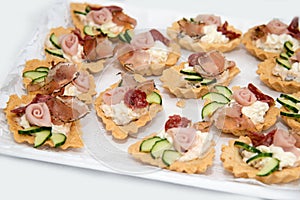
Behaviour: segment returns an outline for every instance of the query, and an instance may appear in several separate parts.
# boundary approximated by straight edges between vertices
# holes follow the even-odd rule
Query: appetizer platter
[[[143,20],[143,14],[151,15],[151,10],[141,11],[139,7],[127,2],[122,3],[118,2],[89,0],[65,1],[61,0],[56,3],[45,15],[34,36],[13,64],[4,84],[0,89],[1,96],[0,129],[0,153],[7,155],[131,176],[201,188],[272,199],[284,199],[290,195],[299,196],[300,180],[300,113],[298,85],[300,31],[296,16],[287,16],[279,22],[287,30],[279,33],[291,34],[294,39],[284,41],[274,56],[255,54],[249,47],[249,33],[256,24],[266,24],[275,29],[273,24],[279,23],[270,16],[270,22],[257,20],[253,22],[215,13],[204,12],[190,13],[186,10],[181,13],[170,10],[161,10],[166,20],[161,20],[159,16],[153,16],[157,24],[150,20]],[[265,25],[261,25],[255,30],[256,37],[260,32],[269,33]],[[214,34],[219,40],[220,44],[211,40]],[[260,191],[253,195],[252,190]]]

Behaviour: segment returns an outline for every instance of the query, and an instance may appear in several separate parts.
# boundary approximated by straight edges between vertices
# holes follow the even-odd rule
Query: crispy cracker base
[[[27,104],[31,102],[31,101],[34,97],[34,95],[25,95],[21,97],[21,98],[14,94],[10,96],[7,106],[4,111],[5,111],[6,116],[8,125],[9,125],[9,130],[13,133],[14,139],[17,143],[23,143],[34,144],[34,139],[35,137],[33,136],[18,134],[18,130],[22,129],[18,122],[18,116],[10,111],[15,108],[23,104]],[[83,147],[83,143],[80,136],[81,134],[81,126],[79,121],[72,123],[71,128],[66,141],[62,146],[58,147],[59,148],[64,150],[70,148],[79,148]],[[43,146],[47,146],[54,147],[54,146],[51,140],[47,140],[43,145]]]
[[[125,63],[121,63],[122,66],[127,70],[131,71],[133,70],[133,73],[139,74],[145,76],[153,76],[151,75],[157,76],[161,75],[165,69],[175,65],[180,57],[181,56],[180,47],[179,45],[174,42],[171,42],[169,46],[170,49],[168,55],[167,59],[164,63],[150,64],[146,66],[141,67],[137,67],[133,69],[131,69],[126,68]]]
[[[186,37],[182,38],[178,38],[177,36],[180,31],[179,30],[179,26],[177,22],[174,22],[171,27],[167,27],[167,33],[170,38],[174,41],[176,42],[182,47],[188,50],[196,52],[205,51],[217,50],[221,52],[227,52],[231,51],[237,47],[238,47],[241,42],[242,38],[242,37],[237,38],[228,42],[228,43],[223,44],[219,43],[214,43],[194,42],[193,38],[186,39]],[[228,29],[233,31],[242,35],[242,33],[240,30],[236,29],[232,26],[228,26]]]
[[[300,90],[300,83],[295,81],[284,81],[280,78],[282,77],[274,76],[272,73],[273,68],[276,66],[276,62],[275,58],[269,58],[258,64],[258,68],[256,72],[260,77],[261,81],[264,83],[269,87],[277,91],[287,93],[294,93]]]
[[[90,85],[89,91],[85,93],[82,93],[76,96],[82,101],[83,101],[88,104],[91,104],[93,100],[93,96],[94,96],[97,94],[96,89],[94,78],[92,75],[89,75],[89,79]],[[39,67],[42,66],[46,67],[51,68],[51,61],[46,60],[42,60],[34,59],[33,60],[29,60],[27,61],[23,70],[23,73],[27,71],[34,70]],[[23,78],[23,82],[25,89],[30,84],[31,80],[32,79],[27,78]],[[34,91],[36,92],[29,92],[30,95],[34,95],[42,92],[38,91]],[[82,67],[81,69],[83,70]]]
[[[106,117],[100,106],[103,105],[103,96],[105,92],[117,87],[119,83],[116,83],[112,85],[98,96],[95,101],[95,103],[94,103],[97,115],[99,116],[105,125],[105,127],[107,131],[111,131],[113,137],[117,139],[125,139],[131,134],[137,133],[139,128],[144,126],[155,117],[157,113],[161,111],[163,109],[162,105],[156,104],[151,104],[149,107],[148,113],[144,115],[141,116],[138,120],[130,122],[129,124],[122,126],[116,125],[111,118]],[[155,91],[158,92],[160,91]]]
[[[249,53],[250,53],[254,56],[261,60],[266,60],[264,59],[272,58],[279,55],[278,54],[278,53],[269,52],[262,50],[264,49],[257,48],[252,39],[251,39],[253,34],[255,33],[255,29],[259,26],[256,26],[250,29],[243,35],[242,42]]]
[[[245,163],[239,153],[239,149],[233,145],[236,140],[230,140],[228,146],[226,145],[222,145],[222,152],[220,158],[223,163],[223,167],[228,171],[232,173],[235,177],[240,178],[252,178],[267,184],[283,183],[287,183],[296,180],[300,178],[300,167],[290,168],[286,168],[280,171],[276,171],[268,176],[262,177],[256,175],[259,171],[259,170],[252,167]],[[251,142],[250,138],[242,136],[237,139],[237,140],[245,143],[250,144]]]
[[[194,98],[199,98],[201,97],[208,92],[209,92],[210,88],[209,86],[202,86],[198,88],[191,88],[193,87],[187,88],[186,85],[186,81],[182,80],[182,75],[180,72],[181,69],[183,69],[186,62],[182,62],[177,66],[175,66],[165,70],[160,78],[163,84],[163,87],[167,89],[170,93],[174,94],[176,97],[189,99]],[[235,67],[229,69],[229,77],[222,83],[217,83],[225,86],[229,85],[233,78],[240,72],[239,68],[235,66]]]
[[[207,168],[213,164],[213,160],[215,153],[215,151],[213,147],[201,158],[192,160],[191,161],[183,162],[176,161],[172,164],[170,166],[166,166],[162,161],[161,159],[153,159],[149,153],[140,152],[139,150],[140,146],[143,141],[156,135],[156,133],[154,133],[140,141],[137,142],[131,145],[128,149],[129,154],[131,154],[135,159],[139,160],[144,163],[145,163],[165,169],[178,172],[184,172],[189,174],[204,173],[206,172]]]

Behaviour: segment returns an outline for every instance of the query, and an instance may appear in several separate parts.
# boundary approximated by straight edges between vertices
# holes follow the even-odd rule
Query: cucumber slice
[[[43,131],[36,132],[34,133],[35,137],[34,144],[34,148],[40,147],[42,145],[51,137],[51,131],[49,130],[41,130]]]
[[[54,56],[61,57],[59,58],[64,58],[63,53],[64,52],[60,49],[45,49],[46,52]]]
[[[43,130],[49,130],[47,129],[51,130],[51,128],[49,127],[41,127],[33,126],[25,129],[19,130],[18,129],[18,133],[21,134],[25,134],[32,135],[34,133],[39,132]]]
[[[198,82],[203,80],[203,78],[201,76],[197,75],[186,75],[184,78],[185,80],[190,81],[194,81]]]
[[[140,146],[140,152],[148,152],[146,153],[150,152],[153,146],[157,141],[161,140],[163,139],[157,136],[150,138],[143,141]]]
[[[217,92],[222,94],[229,99],[231,99],[232,92],[228,87],[220,85],[215,85],[214,88]]]
[[[200,83],[201,85],[205,85],[206,86],[217,82],[217,79],[215,78],[213,79],[203,79]]]
[[[128,29],[126,29],[124,33],[120,33],[118,36],[121,41],[128,43],[130,43],[132,39],[133,35],[132,31]]]
[[[205,105],[202,110],[201,114],[202,118],[203,119],[208,116],[210,116],[219,108],[224,106],[225,104],[226,106],[226,103],[222,103],[214,101],[212,102],[211,102]]]
[[[243,142],[239,141],[235,141],[234,143],[235,144],[233,145],[246,150],[253,153],[260,153],[262,152],[253,146],[251,146]]]
[[[60,49],[61,49],[61,47],[58,41],[58,39],[54,33],[53,32],[50,36],[50,38],[49,38],[52,45],[57,48]]]
[[[280,94],[280,97],[282,97],[290,100],[295,103],[300,103],[300,99],[297,97],[293,95],[289,94]]]
[[[155,103],[156,104],[162,105],[162,100],[161,95],[154,91],[153,92],[147,95],[146,99],[149,104]]]
[[[55,148],[60,146],[64,144],[67,138],[66,135],[65,135],[61,133],[52,133],[51,137],[50,138],[50,139],[53,143]]]
[[[279,169],[280,160],[279,162],[279,160],[275,158],[271,158],[264,166],[256,175],[259,176],[267,176],[274,172],[275,171]]]
[[[293,112],[298,113],[300,109],[298,105],[297,107],[297,104],[288,99],[287,99],[280,97],[275,100],[280,103],[282,105],[289,110]]]
[[[202,77],[201,76],[199,73],[195,72],[193,68],[183,68],[185,69],[181,69],[180,72],[181,73],[187,75],[191,75],[198,76]]]
[[[35,71],[42,72],[49,72],[49,68],[47,67],[41,66],[37,68],[36,67]]]
[[[260,153],[252,157],[247,160],[246,159],[246,163],[250,163],[250,162],[265,158],[270,157],[272,157],[273,153]]]
[[[291,65],[289,61],[289,60],[284,59],[280,58],[276,58],[276,62],[280,65],[286,68],[287,69],[291,69]]]
[[[286,52],[282,52],[284,53],[280,53],[280,58],[287,60],[289,59],[291,55]]]
[[[95,36],[99,34],[99,33],[93,26],[85,25],[83,29],[84,33],[85,34],[91,36]]]
[[[91,7],[90,6],[86,6],[85,11],[87,13],[89,13],[91,11]]]
[[[298,118],[296,119],[300,118],[300,114],[298,113],[294,113],[288,112],[280,111],[280,115],[293,118]]]
[[[38,79],[36,78],[40,78],[46,76],[47,76],[48,72],[44,72],[40,71],[30,70],[31,71],[27,71],[23,73],[23,77],[32,79],[33,80]]]
[[[87,13],[86,12],[78,11],[74,10],[76,11],[73,11],[75,15],[76,14],[83,15],[87,15]]]
[[[161,157],[164,151],[165,150],[170,149],[172,146],[172,144],[168,142],[168,140],[167,139],[164,139],[157,141],[153,146],[150,151],[152,158],[156,159],[157,158]]]
[[[226,103],[230,102],[230,99],[229,99],[222,94],[215,92],[210,92],[208,93],[203,96],[202,95],[202,99],[206,100],[219,102],[222,103]]]
[[[181,157],[181,154],[179,152],[172,150],[165,150],[162,155],[162,161],[168,166],[169,166]]]
[[[291,54],[294,54],[293,45],[294,44],[290,41],[286,41],[284,44],[284,49]]]
[[[47,75],[40,77],[33,80],[32,81],[33,84],[41,83],[44,82],[47,76]]]

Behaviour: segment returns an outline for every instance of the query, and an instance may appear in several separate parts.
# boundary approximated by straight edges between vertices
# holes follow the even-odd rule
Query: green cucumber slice
[[[291,65],[289,61],[289,60],[284,59],[280,58],[276,58],[276,62],[280,65],[286,68],[287,69],[291,69]]]
[[[210,116],[219,108],[224,106],[225,104],[226,106],[226,103],[222,103],[214,101],[212,102],[211,102],[205,105],[203,108],[201,112],[202,119],[203,119],[208,116]]]
[[[48,75],[48,72],[39,71],[33,70],[29,70],[31,71],[27,71],[23,73],[23,77],[32,79],[33,80],[37,79],[38,78],[43,77]]]
[[[260,153],[262,152],[253,146],[251,146],[243,142],[239,141],[235,141],[234,143],[235,144],[233,145],[246,150],[253,153]]]
[[[165,164],[168,166],[169,166],[181,157],[181,154],[178,152],[174,150],[165,150],[162,155],[162,160],[164,163]]]
[[[32,81],[33,84],[41,83],[44,82],[47,76],[47,75],[40,77],[33,80]]]
[[[228,87],[220,85],[215,85],[214,88],[217,92],[222,94],[229,99],[231,99],[232,92]]]
[[[42,145],[51,137],[51,130],[41,130],[43,131],[36,132],[34,133],[35,137],[34,144],[34,148],[40,147]]]
[[[86,12],[78,11],[74,10],[74,12],[73,10],[74,14],[84,15],[88,15],[87,14]]]
[[[162,105],[162,100],[161,95],[154,91],[153,92],[147,95],[146,100],[149,104],[155,103],[156,104]]]
[[[292,101],[291,100],[280,97],[275,100],[278,102],[282,105],[289,110],[293,112],[298,113],[300,109],[298,105],[297,107],[297,104]]]
[[[190,75],[199,76],[201,77],[201,75],[195,71],[194,70],[193,68],[183,68],[185,69],[181,69],[180,72],[181,73],[186,75]]]
[[[290,54],[286,53],[288,52],[282,52],[284,53],[280,53],[280,58],[287,60],[290,58]]]
[[[165,150],[170,149],[172,146],[172,144],[168,142],[168,140],[167,139],[164,139],[157,141],[153,146],[150,151],[152,158],[156,159],[157,158],[161,157],[164,151]]]
[[[58,40],[57,36],[53,33],[49,36],[51,37],[49,38],[52,45],[57,48],[60,49],[61,49],[61,47]]]
[[[32,135],[34,133],[39,132],[45,130],[51,130],[51,127],[43,127],[33,126],[25,129],[19,130],[18,129],[18,133],[21,134],[25,134]]]
[[[217,79],[215,78],[213,79],[203,79],[200,83],[201,85],[205,85],[205,86],[213,84],[217,82]]]
[[[123,42],[130,43],[132,39],[133,35],[132,31],[128,29],[126,29],[124,33],[120,33],[118,36],[121,41]]]
[[[203,80],[203,78],[201,76],[197,75],[186,75],[184,78],[185,80],[190,81],[194,81],[198,82]]]
[[[37,68],[36,67],[35,71],[44,72],[49,72],[49,68],[47,67],[41,66]]]
[[[59,58],[64,58],[63,53],[64,52],[60,49],[45,49],[46,53],[48,53],[54,56],[61,57]]]
[[[151,150],[154,144],[158,141],[162,140],[163,139],[157,136],[150,138],[143,141],[140,146],[140,152],[145,152],[149,153]]]
[[[53,143],[55,148],[60,146],[64,144],[67,138],[65,134],[59,133],[52,133],[51,137],[50,138],[50,139]]]
[[[203,96],[202,95],[202,99],[206,100],[219,102],[222,103],[226,103],[230,102],[230,99],[229,99],[225,96],[222,94],[215,92],[210,92],[208,93]]]
[[[300,118],[300,114],[298,113],[294,113],[288,112],[280,111],[280,115],[293,118],[298,118],[296,119]]]
[[[294,44],[290,41],[286,41],[284,44],[284,49],[291,54],[294,54],[293,45]]]
[[[83,29],[84,33],[85,34],[91,36],[95,36],[99,34],[99,33],[93,26],[85,25]]]
[[[267,176],[279,169],[280,160],[279,162],[279,160],[275,158],[271,158],[263,167],[256,175],[259,176]]]
[[[300,99],[297,97],[290,94],[280,94],[280,97],[282,97],[290,100],[295,103],[300,103]]]
[[[268,157],[272,157],[273,153],[260,153],[252,157],[247,160],[246,159],[246,163],[250,163],[250,162],[258,160],[264,158]]]

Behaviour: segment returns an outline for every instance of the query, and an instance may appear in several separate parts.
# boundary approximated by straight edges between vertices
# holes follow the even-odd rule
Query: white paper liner
[[[164,123],[168,116],[175,113],[186,116],[194,121],[201,120],[200,115],[201,107],[203,102],[200,100],[188,100],[186,107],[182,109],[175,106],[178,99],[164,91],[157,77],[154,77],[157,87],[162,91],[163,95],[164,110],[148,125],[140,130],[140,134],[136,137],[131,137],[127,140],[122,142],[113,140],[110,134],[106,133],[101,121],[96,115],[94,109],[87,117],[82,120],[83,132],[83,139],[86,146],[81,149],[73,149],[65,151],[60,151],[48,148],[42,149],[35,149],[26,144],[18,144],[14,142],[12,135],[8,130],[4,113],[0,111],[0,153],[7,155],[67,165],[132,176],[202,188],[272,199],[289,199],[293,197],[299,196],[300,181],[295,181],[288,184],[266,185],[255,180],[247,179],[237,179],[223,169],[220,159],[221,145],[226,143],[233,137],[228,135],[220,135],[214,130],[216,144],[216,154],[213,166],[204,174],[200,175],[190,175],[163,170],[157,168],[142,164],[132,158],[127,152],[127,147],[134,142],[153,132],[158,131],[157,127],[163,128]],[[24,94],[21,74],[25,61],[34,58],[42,59],[44,55],[43,52],[43,45],[45,37],[50,29],[57,26],[64,26],[66,27],[71,25],[69,14],[69,1],[57,1],[47,12],[38,25],[35,34],[28,44],[22,49],[15,62],[11,66],[12,70],[8,75],[1,89],[0,108],[5,107],[5,101],[9,95],[15,93],[19,95]],[[247,53],[242,47],[226,54],[228,58],[236,61],[241,68],[241,72],[234,80],[230,86],[237,85],[246,86],[249,80],[264,92],[276,98],[279,94],[271,90],[260,82],[258,77],[255,72],[258,61]],[[151,22],[155,21],[158,29],[163,30],[173,22],[169,20],[176,15],[178,19],[184,16],[190,16],[189,12],[181,13],[178,17],[178,13],[166,10],[156,10],[152,12],[146,10],[138,9],[132,5],[117,2],[103,1],[105,5],[115,4],[124,8],[125,12],[138,19],[138,28],[153,28]],[[102,91],[111,84],[119,80],[120,76],[114,75],[121,70],[112,59],[110,65],[114,67],[104,69],[103,73],[95,75],[98,93]],[[247,20],[242,20],[228,20],[245,32],[247,25]],[[184,61],[190,53],[183,50],[183,55],[179,62]],[[99,1],[89,0],[90,3],[99,3]]]

